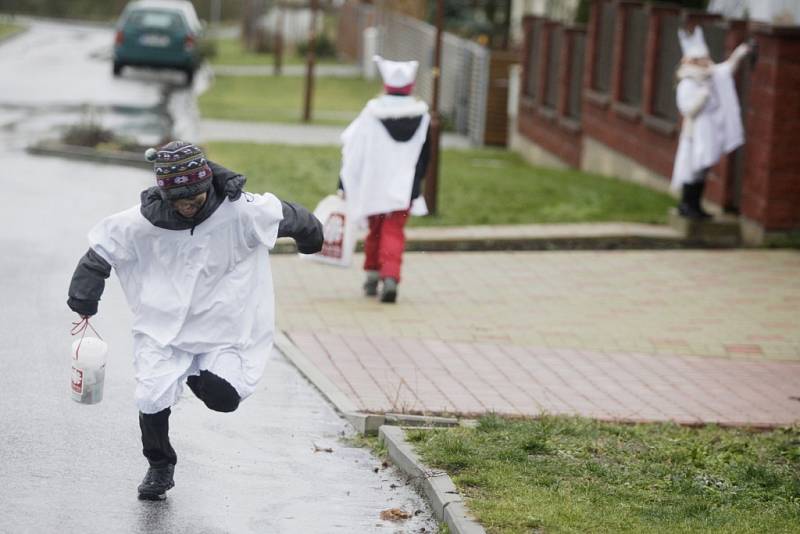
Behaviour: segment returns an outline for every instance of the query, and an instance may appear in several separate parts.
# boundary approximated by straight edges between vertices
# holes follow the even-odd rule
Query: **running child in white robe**
[[[263,373],[274,339],[274,295],[269,254],[279,236],[294,237],[301,253],[319,252],[323,241],[321,223],[303,207],[280,200],[273,195],[242,192],[246,178],[207,160],[198,146],[176,140],[157,150],[149,149],[145,157],[154,164],[157,185],[142,192],[140,204],[104,219],[89,232],[90,248],[78,263],[69,288],[68,306],[85,319],[96,314],[105,283],[113,266],[133,314],[134,360],[137,387],[135,392],[144,454],[150,466],[138,490],[139,499],[160,500],[174,484],[173,477],[177,456],[169,441],[169,416],[185,385],[213,411],[233,412],[242,400],[252,394]]]
[[[671,184],[674,189],[681,189],[681,199],[677,210],[682,216],[693,219],[702,219],[711,217],[701,205],[708,170],[719,161],[722,155],[730,153],[744,143],[744,135],[737,94],[733,76],[742,58],[751,51],[746,43],[740,44],[726,61],[716,64],[711,61],[701,26],[697,26],[691,35],[682,29],[678,33],[683,56],[676,73],[678,81],[676,92],[677,107],[683,117],[682,125]]]
[[[342,163],[340,175],[340,186],[346,195],[348,213],[355,221],[367,219],[369,229],[364,246],[365,256],[364,269],[367,275],[364,289],[366,296],[376,296],[381,283],[380,302],[393,303],[397,297],[405,241],[404,228],[409,215],[425,215],[427,211],[421,192],[421,183],[427,170],[429,158],[429,131],[430,117],[427,105],[411,95],[414,86],[418,65],[418,61],[391,61],[375,55],[375,60],[384,83],[385,94],[370,100],[359,115],[342,134]]]

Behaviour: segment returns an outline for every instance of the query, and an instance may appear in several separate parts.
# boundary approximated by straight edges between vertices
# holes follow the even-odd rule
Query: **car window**
[[[180,14],[174,12],[162,11],[134,11],[129,14],[125,24],[141,29],[174,31],[185,28]]]

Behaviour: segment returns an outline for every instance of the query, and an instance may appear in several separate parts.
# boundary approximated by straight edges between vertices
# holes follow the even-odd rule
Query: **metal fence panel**
[[[674,122],[678,121],[678,113],[675,98],[675,72],[682,56],[677,33],[680,23],[679,15],[674,14],[665,14],[661,18],[659,35],[655,91],[653,105],[653,111],[656,116]]]
[[[626,19],[623,58],[623,82],[621,98],[623,102],[635,106],[641,105],[646,41],[648,26],[648,16],[643,8],[629,8]]]
[[[568,101],[566,115],[574,120],[580,120],[581,114],[583,78],[586,41],[586,33],[572,33],[572,46],[570,62],[570,77]]]
[[[489,50],[475,43],[445,32],[443,36],[439,108],[442,114],[451,121],[457,132],[468,136],[474,144],[483,144],[486,109],[486,98],[489,81]],[[432,71],[435,40],[435,28],[427,23],[396,13],[387,11],[384,18],[384,29],[381,33],[380,51],[385,58],[396,60],[407,60],[414,59],[420,62],[417,78],[416,95],[429,103],[432,97]]]
[[[614,30],[616,22],[616,3],[609,2],[602,4],[600,24],[599,31],[594,60],[595,64],[595,68],[592,87],[599,92],[607,93],[610,91],[611,73],[613,57],[613,50]]]
[[[549,34],[549,41],[547,67],[547,84],[545,90],[544,101],[544,105],[552,109],[556,109],[558,105],[559,91],[559,76],[561,51],[563,43],[563,26],[551,27]]]
[[[472,63],[471,67],[470,92],[468,102],[465,98],[464,105],[457,107],[455,110],[468,113],[468,126],[466,130],[472,142],[479,145],[483,145],[486,128],[487,105],[490,79],[490,50],[473,42],[467,42],[465,52],[471,56]]]

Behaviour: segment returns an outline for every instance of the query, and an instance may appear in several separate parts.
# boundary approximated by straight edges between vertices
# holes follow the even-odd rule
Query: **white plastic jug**
[[[107,344],[100,339],[93,337],[84,337],[74,341],[72,345],[72,360],[71,385],[72,399],[82,404],[94,404],[102,402],[106,359],[108,349]]]

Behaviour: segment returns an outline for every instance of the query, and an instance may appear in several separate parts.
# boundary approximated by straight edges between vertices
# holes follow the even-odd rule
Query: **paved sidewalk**
[[[713,422],[762,426],[789,424],[800,420],[800,253],[790,251],[728,251],[407,253],[399,301],[391,307],[360,296],[361,273],[356,267],[340,270],[286,256],[272,259],[278,294],[278,325],[333,384],[364,412],[394,412],[472,415],[490,410],[508,414],[534,416],[542,413],[580,414],[605,419],[640,421],[674,420],[684,423]]]

